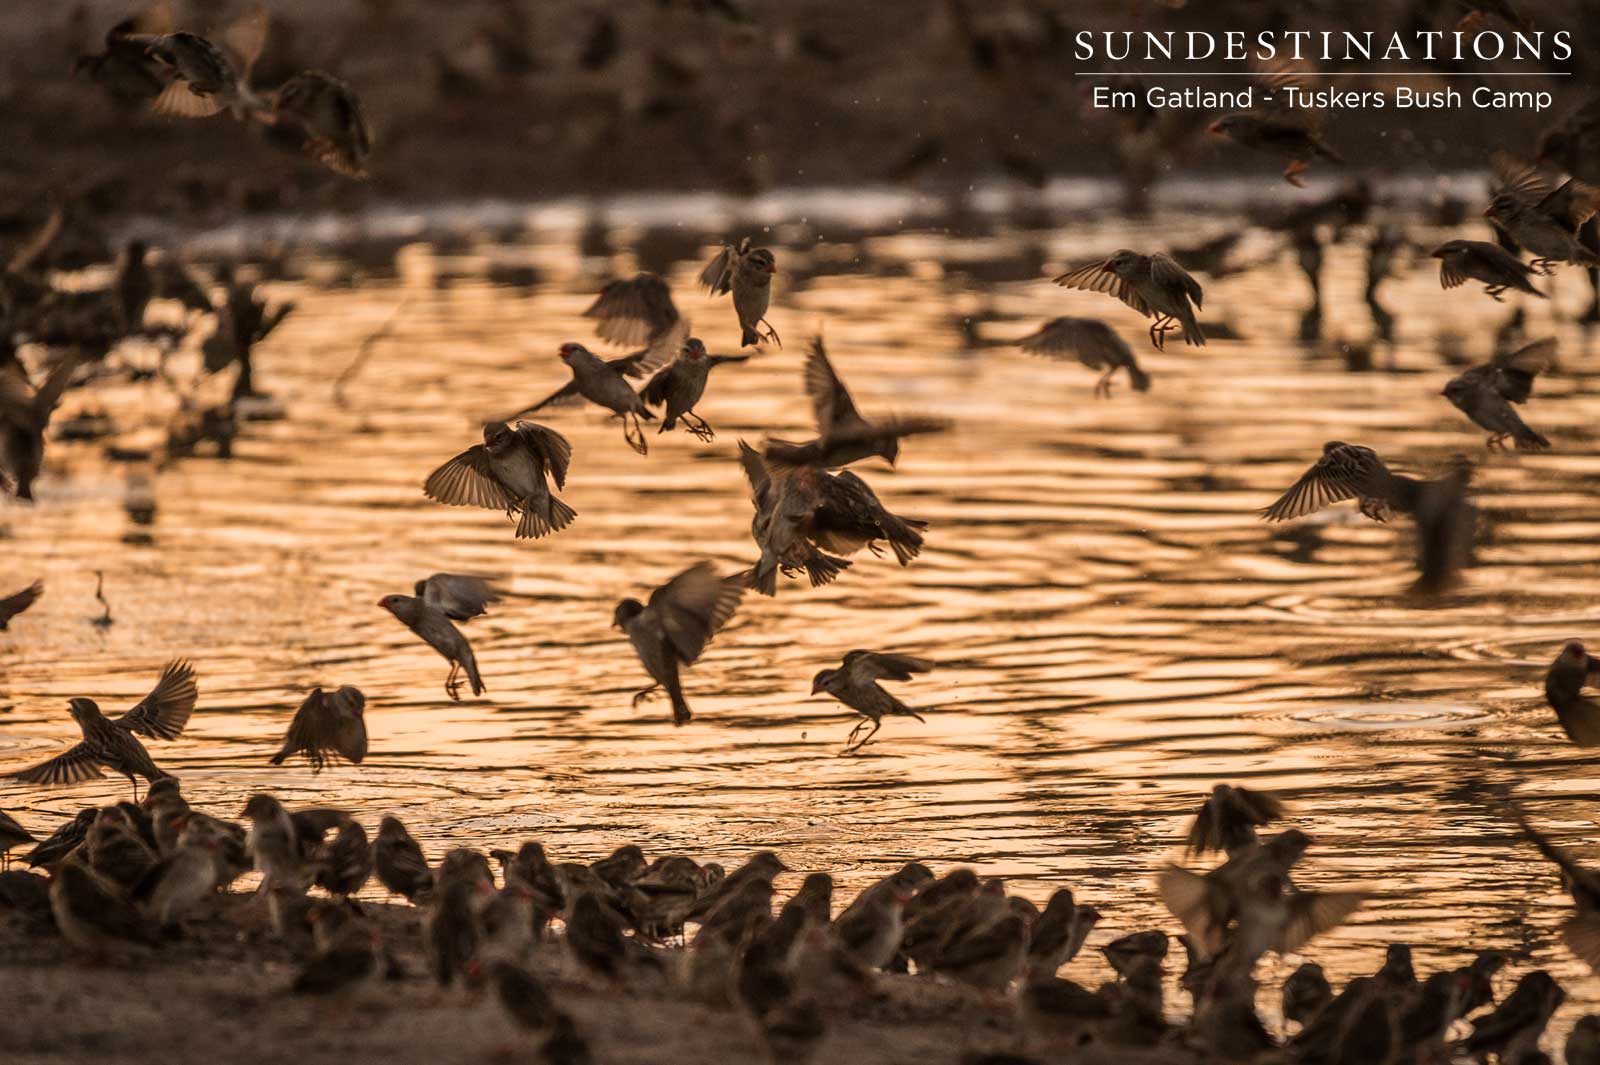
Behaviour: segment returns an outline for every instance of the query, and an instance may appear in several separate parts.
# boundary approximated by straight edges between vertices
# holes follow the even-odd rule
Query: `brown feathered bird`
[[[319,687],[314,689],[301,704],[290,725],[282,749],[270,759],[273,765],[282,764],[291,754],[302,753],[315,772],[320,772],[333,754],[360,765],[367,752],[367,735],[364,719],[365,696],[358,688],[346,685],[328,693]]]
[[[1174,259],[1164,254],[1143,255],[1128,249],[1119,249],[1106,259],[1074,269],[1055,278],[1055,284],[1068,288],[1108,294],[1128,305],[1145,317],[1154,319],[1150,329],[1151,342],[1158,350],[1164,348],[1165,333],[1180,328],[1186,343],[1198,346],[1206,344],[1204,334],[1195,316],[1203,301],[1203,288]]]
[[[44,586],[42,581],[35,581],[30,586],[0,600],[0,631],[5,631],[9,623],[14,617],[28,609],[43,594]]]
[[[811,694],[826,693],[863,716],[847,738],[846,753],[859,749],[873,738],[885,716],[911,716],[922,722],[922,717],[881,686],[879,680],[910,681],[914,674],[931,672],[935,664],[927,659],[901,654],[889,654],[855,650],[846,654],[840,668],[820,670],[814,677]],[[857,735],[870,724],[872,729],[856,743]]]
[[[573,450],[563,435],[537,423],[493,421],[483,427],[483,443],[467,449],[438,468],[424,481],[423,492],[429,498],[451,506],[471,506],[503,511],[509,516],[519,516],[516,538],[538,538],[566,528],[577,513],[553,494],[548,482],[553,480],[558,490],[564,489]]]
[[[1600,746],[1600,705],[1583,696],[1582,689],[1586,687],[1600,687],[1600,659],[1590,656],[1581,642],[1571,641],[1566,644],[1547,672],[1545,683],[1545,691],[1548,703],[1556,713],[1560,724],[1570,740],[1580,747]]]
[[[689,433],[709,443],[716,436],[711,426],[693,409],[703,396],[711,369],[719,365],[748,361],[748,356],[709,355],[700,339],[691,337],[685,343],[683,350],[675,360],[652,377],[640,393],[646,404],[665,408],[658,434],[671,431],[680,419]]]
[[[1517,257],[1494,243],[1468,240],[1452,240],[1438,246],[1429,255],[1440,260],[1440,286],[1446,290],[1462,286],[1469,280],[1476,280],[1486,285],[1485,292],[1498,302],[1503,302],[1502,294],[1510,288],[1543,299],[1548,297],[1533,286],[1529,279],[1535,272]]]
[[[93,700],[78,697],[69,701],[70,712],[84,735],[81,742],[63,753],[39,765],[9,775],[27,783],[51,785],[75,783],[101,776],[104,767],[127,775],[137,796],[137,775],[151,781],[170,776],[157,767],[135,733],[157,739],[174,740],[182,733],[193,711],[198,695],[193,667],[185,661],[174,661],[167,666],[154,689],[128,712],[114,719],[105,717]]]
[[[1283,521],[1298,518],[1344,500],[1358,499],[1361,514],[1383,523],[1396,512],[1413,513],[1422,484],[1415,478],[1393,473],[1371,448],[1331,440],[1324,445],[1322,456],[1296,483],[1275,502],[1259,513],[1267,521]]]
[[[741,328],[741,346],[757,345],[766,339],[782,346],[776,330],[765,319],[770,300],[772,278],[776,271],[775,257],[768,248],[752,248],[747,236],[738,245],[724,244],[720,252],[707,263],[699,277],[699,284],[709,295],[716,296],[730,293]],[[765,335],[759,330],[765,325]]]
[[[745,589],[741,576],[719,577],[711,563],[704,561],[688,568],[652,592],[647,605],[629,597],[618,603],[614,613],[614,626],[625,632],[654,684],[633,696],[634,706],[662,687],[672,703],[674,725],[681,726],[691,721],[692,714],[681,689],[680,668],[695,662],[716,632],[733,616]]]
[[[1600,210],[1600,190],[1571,177],[1557,186],[1537,168],[1498,152],[1492,161],[1498,178],[1498,188],[1485,214],[1496,227],[1535,256],[1529,266],[1535,271],[1551,273],[1556,265],[1567,262],[1600,267],[1600,258],[1582,245],[1577,236],[1577,230]]]
[[[0,489],[8,488],[18,498],[31,501],[33,485],[43,468],[46,428],[82,357],[76,349],[68,353],[51,371],[43,384],[35,389],[22,365],[9,350],[9,341],[0,342]]]
[[[1151,379],[1139,366],[1128,344],[1102,321],[1089,318],[1059,317],[1046,322],[1035,332],[1019,339],[1016,343],[1023,351],[1055,359],[1075,359],[1087,368],[1104,371],[1093,388],[1096,398],[1108,398],[1111,393],[1111,381],[1118,370],[1125,369],[1131,385],[1138,392],[1148,391]]]
[[[387,595],[377,604],[390,612],[452,665],[444,689],[452,700],[459,701],[460,675],[464,670],[474,696],[480,695],[485,689],[471,645],[466,638],[452,623],[444,611],[415,596]]]
[[[1525,403],[1531,395],[1535,378],[1555,364],[1556,338],[1545,338],[1512,351],[1499,353],[1488,363],[1469,368],[1447,383],[1442,394],[1474,423],[1490,432],[1487,445],[1491,450],[1503,447],[1503,441],[1510,437],[1518,450],[1542,451],[1550,447],[1549,440],[1527,426],[1512,405]]]
[[[278,87],[269,99],[270,108],[265,117],[276,129],[292,131],[304,153],[336,173],[359,179],[367,178],[366,160],[372,149],[372,138],[359,97],[347,83],[323,71],[307,70],[295,75]]]
[[[1281,818],[1285,811],[1283,804],[1272,792],[1218,783],[1203,803],[1191,826],[1186,839],[1186,854],[1193,856],[1219,850],[1230,855],[1257,843],[1256,829]]]

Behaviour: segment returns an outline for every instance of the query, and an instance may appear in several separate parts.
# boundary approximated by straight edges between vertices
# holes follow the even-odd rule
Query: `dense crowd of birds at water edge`
[[[1184,1049],[1216,1059],[1392,1063],[1462,1054],[1517,1065],[1546,1061],[1538,1038],[1565,993],[1546,972],[1529,972],[1496,1004],[1490,980],[1508,959],[1486,952],[1467,968],[1417,977],[1400,943],[1376,975],[1352,979],[1338,995],[1309,961],[1285,983],[1282,1013],[1293,1035],[1270,1033],[1256,1014],[1255,964],[1264,953],[1293,954],[1361,906],[1365,891],[1300,891],[1289,876],[1312,840],[1297,828],[1258,841],[1255,829],[1285,816],[1269,793],[1219,785],[1196,818],[1188,850],[1226,856],[1207,873],[1169,865],[1156,886],[1183,931],[1192,1014],[1180,1027],[1167,1019],[1161,977],[1169,934],[1141,931],[1100,947],[1117,978],[1094,992],[1056,975],[1084,946],[1099,915],[1062,888],[1041,909],[968,870],[906,865],[834,913],[829,875],[813,872],[774,916],[774,881],[788,870],[768,851],[730,873],[680,854],[652,860],[634,845],[592,864],[552,861],[535,842],[514,853],[453,850],[432,866],[398,819],[385,818],[374,841],[349,812],[319,808],[290,811],[269,794],[252,795],[242,812],[250,829],[191,808],[139,739],[178,740],[199,699],[193,666],[173,661],[145,700],[114,718],[87,697],[70,700],[82,742],[10,777],[39,786],[71,785],[112,770],[129,776],[135,801],[83,810],[25,856],[36,872],[0,873],[0,911],[19,928],[100,955],[161,949],[252,868],[262,879],[252,901],[302,963],[295,991],[339,995],[368,980],[410,978],[356,894],[371,878],[424,911],[423,952],[438,983],[487,983],[551,1061],[586,1061],[585,1041],[535,965],[544,951],[564,950],[589,979],[613,988],[645,983],[749,1012],[776,1061],[805,1061],[824,1039],[837,1002],[875,1002],[901,973],[951,982],[1018,1016],[1016,1057],[1096,1044]],[[56,200],[41,224],[13,244],[0,274],[0,485],[25,502],[46,465],[47,436],[93,439],[114,431],[93,414],[52,425],[64,394],[119,375],[161,382],[181,399],[160,461],[177,462],[209,449],[225,459],[252,419],[284,416],[254,378],[252,356],[294,306],[269,303],[244,269],[222,263],[209,280],[179,257],[134,240],[121,249],[109,288],[62,286],[51,264],[62,247],[95,240],[69,201]],[[923,549],[927,522],[894,513],[851,466],[875,459],[896,465],[904,441],[950,428],[945,417],[861,412],[820,337],[809,342],[802,383],[817,429],[813,439],[737,442],[753,505],[754,563],[728,575],[701,561],[613,612],[651,683],[634,702],[663,693],[679,726],[693,719],[681,680],[750,591],[776,596],[781,576],[820,586],[844,577],[863,548],[910,566]],[[506,514],[517,540],[556,535],[580,518],[561,498],[575,456],[561,432],[524,416],[581,403],[618,418],[626,447],[648,455],[647,422],[713,443],[716,430],[694,411],[718,368],[751,356],[710,354],[659,275],[644,273],[606,283],[587,312],[601,342],[625,353],[603,357],[570,340],[556,350],[570,381],[498,420],[422,480],[430,500]],[[329,74],[309,70],[266,92],[249,78],[267,24],[264,12],[236,22],[217,40],[173,28],[120,23],[80,68],[101,85],[141,93],[164,115],[254,123],[343,177],[365,176],[374,144],[355,88]],[[1490,240],[1453,239],[1434,248],[1442,289],[1546,299],[1538,280],[1567,265],[1596,271],[1598,190],[1572,174],[1600,175],[1600,96],[1546,130],[1531,161],[1496,156]],[[1396,472],[1372,448],[1335,440],[1261,517],[1284,522],[1349,499],[1375,522],[1407,515],[1417,527],[1419,600],[1449,592],[1470,566],[1479,512],[1469,498],[1474,463],[1463,456],[1428,478]],[[1187,249],[1121,251],[1065,270],[1057,285],[1110,296],[1150,321],[1149,343],[1206,344],[1201,274],[1226,277],[1241,231]],[[1553,447],[1517,413],[1559,358],[1554,339],[1527,338],[1520,306],[1487,361],[1455,376],[1442,396],[1488,435],[1488,455]],[[492,581],[442,572],[378,603],[449,662],[449,697],[488,689],[462,628],[497,601]],[[845,749],[858,752],[890,717],[920,717],[882,682],[908,682],[937,664],[913,653],[852,650],[811,684],[862,716]],[[698,279],[710,297],[729,297],[744,350],[782,347],[769,315],[778,256],[746,239],[721,244]],[[1137,393],[1153,387],[1129,343],[1106,321],[1063,316],[1016,340],[1022,350],[1100,371],[1093,395],[1109,399],[1118,372]],[[368,752],[363,692],[348,686],[307,696],[272,761],[361,762]],[[1320,328],[1322,254],[1374,208],[1372,189],[1360,181],[1273,219],[1313,286],[1303,333]],[[1269,110],[1210,118],[1211,133],[1287,159],[1286,180],[1298,187],[1312,161],[1343,162],[1319,124]],[[1491,799],[1561,871],[1575,904],[1563,936],[1574,956],[1600,966],[1600,875],[1586,870],[1529,824],[1509,795]],[[1574,641],[1551,664],[1545,692],[1565,733],[1579,746],[1600,746],[1600,709],[1582,691],[1600,677],[1600,662]],[[1369,247],[1367,301],[1382,338],[1394,327],[1376,292],[1398,263],[1420,252],[1397,224],[1380,226]],[[169,357],[198,323],[211,322],[195,380],[170,370]],[[1586,1016],[1570,1034],[1567,1062],[1600,1062],[1600,1018]],[[0,630],[43,594],[38,582],[0,600]],[[229,400],[205,407],[196,398],[201,379],[232,372]],[[20,823],[0,814],[4,850],[36,840]],[[161,351],[154,370],[121,357],[130,339]],[[150,323],[146,311],[159,300],[181,305],[182,320]]]

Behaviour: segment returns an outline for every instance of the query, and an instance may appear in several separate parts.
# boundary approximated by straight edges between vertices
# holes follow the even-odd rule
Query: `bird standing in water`
[[[857,724],[848,737],[844,754],[857,751],[873,738],[885,716],[909,716],[925,723],[923,718],[879,684],[880,680],[911,681],[914,674],[931,672],[935,664],[930,660],[909,655],[856,650],[845,654],[841,667],[821,670],[814,676],[811,694],[826,693],[863,716],[864,720]],[[870,724],[872,728],[856,743],[857,735]]]

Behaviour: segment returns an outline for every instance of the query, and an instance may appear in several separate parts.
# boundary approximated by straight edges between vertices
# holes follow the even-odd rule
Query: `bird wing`
[[[661,406],[667,402],[674,374],[679,364],[675,361],[655,373],[640,391],[640,396],[648,406]]]
[[[571,405],[580,402],[582,398],[576,378],[565,385],[534,404],[521,408],[515,415],[505,420],[510,421],[523,414],[531,414],[547,407]]]
[[[724,244],[721,249],[706,265],[699,276],[698,283],[703,290],[713,296],[726,294],[730,291],[735,250],[732,245]]]
[[[554,430],[536,423],[520,422],[516,427],[517,434],[527,446],[539,453],[548,468],[553,479],[559,489],[564,488],[572,453],[570,442],[561,434]]]
[[[73,374],[83,358],[81,350],[75,347],[52,369],[45,381],[34,394],[31,405],[35,424],[41,427],[47,425],[52,414],[69,384]]]
[[[20,246],[15,251],[5,265],[4,272],[10,274],[22,273],[27,270],[36,259],[45,252],[60,234],[64,223],[64,212],[60,202],[52,202],[49,215],[36,233]]]
[[[1546,372],[1554,365],[1558,344],[1557,337],[1548,337],[1531,343],[1512,351],[1499,353],[1492,360],[1491,365],[1503,370],[1514,370],[1533,376]]]
[[[11,618],[29,608],[39,597],[43,592],[44,586],[42,581],[35,581],[28,587],[12,595],[0,600],[0,626],[4,625]]]
[[[880,653],[854,649],[844,656],[843,667],[851,673],[853,682],[863,684],[882,679],[894,681],[911,681],[914,673],[927,673],[934,669],[935,663],[925,658],[895,653]]]
[[[821,338],[817,337],[813,341],[804,372],[804,386],[812,402],[819,434],[826,436],[838,429],[846,429],[863,421],[856,408],[848,391],[834,370],[827,356]]]
[[[233,21],[224,31],[222,40],[238,64],[237,68],[241,82],[247,82],[249,72],[262,52],[270,29],[270,15],[265,6],[258,5]]]
[[[1545,835],[1533,827],[1519,808],[1512,807],[1511,812],[1524,834],[1536,847],[1544,857],[1558,866],[1575,895],[1579,890],[1596,887],[1597,876],[1548,839]]]
[[[464,621],[483,613],[488,604],[498,601],[499,597],[489,582],[481,577],[443,573],[438,573],[430,576],[424,583],[424,600],[441,610],[453,620]]]
[[[710,562],[700,562],[682,572],[652,593],[648,607],[658,611],[669,639],[680,658],[685,662],[695,661],[711,638],[733,615],[745,589],[743,583],[735,579],[720,578]]]
[[[770,492],[771,478],[762,455],[744,441],[739,441],[741,467],[750,485],[753,498],[759,509],[762,499]]]
[[[1075,358],[1096,369],[1106,365],[1116,365],[1133,357],[1128,345],[1108,326],[1096,319],[1061,317],[1047,322],[1035,332],[1018,340],[1019,347],[1026,352],[1052,358]]]
[[[174,660],[167,665],[156,685],[146,697],[114,722],[122,727],[153,738],[172,740],[181,734],[194,709],[198,694],[194,668],[188,661]]]
[[[610,343],[630,346],[648,343],[679,321],[679,314],[673,302],[669,287],[663,279],[652,273],[641,273],[632,279],[611,281],[604,286],[592,305],[583,312],[584,317],[597,319],[596,334]]]
[[[428,498],[451,506],[474,506],[496,510],[513,511],[518,504],[494,476],[488,452],[482,445],[475,445],[447,462],[432,473],[424,483],[423,490]]]
[[[102,766],[85,741],[81,742],[61,754],[38,765],[7,775],[12,779],[32,784],[49,785],[71,784],[103,776]]]
[[[952,424],[949,419],[926,415],[899,416],[891,415],[873,424],[877,433],[899,437],[934,433],[948,430]]]
[[[1218,912],[1215,895],[1218,889],[1214,882],[1203,876],[1176,864],[1168,864],[1157,877],[1158,893],[1170,911],[1183,925],[1198,948],[1208,955],[1218,954],[1223,948],[1223,928],[1214,915]]]
[[[1107,268],[1103,260],[1076,268],[1055,278],[1055,283],[1066,288],[1085,291],[1107,293],[1120,300],[1148,318],[1151,313],[1149,306],[1128,283]]]
[[[1442,289],[1449,290],[1463,285],[1468,279],[1467,275],[1460,270],[1447,256],[1440,259],[1440,280]]]
[[[1280,954],[1293,953],[1314,937],[1342,923],[1365,902],[1367,895],[1361,892],[1347,891],[1300,892],[1291,897],[1289,918],[1279,936],[1276,948]]]
[[[193,92],[187,80],[181,79],[172,82],[151,102],[150,107],[155,113],[182,118],[207,118],[220,113],[223,105],[216,95],[199,95]]]
[[[1275,503],[1259,512],[1268,521],[1282,521],[1300,517],[1341,501],[1371,494],[1387,474],[1387,468],[1371,449],[1354,445],[1345,445],[1328,451],[1286,492]]]
[[[1152,281],[1160,288],[1167,288],[1174,285],[1181,286],[1198,310],[1202,307],[1203,293],[1201,285],[1167,254],[1156,253],[1150,257]]]
[[[750,355],[712,355],[706,356],[706,361],[709,369],[721,365],[726,364],[741,363],[749,361]]]
[[[1522,161],[1504,151],[1497,151],[1492,155],[1491,164],[1497,181],[1496,192],[1530,203],[1539,203],[1551,195],[1551,184],[1537,167]]]
[[[1570,178],[1538,202],[1537,209],[1575,231],[1596,214],[1600,206],[1600,190],[1574,178]]]

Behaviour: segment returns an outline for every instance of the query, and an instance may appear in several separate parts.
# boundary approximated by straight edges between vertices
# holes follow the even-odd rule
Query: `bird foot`
[[[1488,295],[1498,303],[1503,303],[1504,301],[1502,294],[1506,289],[1502,286],[1491,286],[1485,290]]]
[[[453,678],[446,683],[445,688],[447,694],[452,701],[460,702],[460,698],[461,680]]]
[[[659,685],[653,685],[637,692],[633,695],[631,704],[635,709],[642,703],[652,698],[658,693]]]
[[[1500,434],[1496,433],[1489,436],[1486,442],[1486,447],[1492,451],[1501,451],[1505,450],[1504,444],[1505,434]]]
[[[1283,177],[1290,184],[1298,188],[1305,188],[1305,182],[1302,176],[1309,168],[1308,164],[1298,161],[1292,161],[1284,172]]]
[[[631,449],[641,456],[647,455],[648,445],[642,431],[625,429],[624,434],[625,441]]]
[[[763,334],[766,340],[770,341],[781,348],[782,343],[777,332],[773,326],[763,318],[757,324],[765,327]]]
[[[715,440],[715,432],[708,424],[701,420],[698,425],[691,425],[686,420],[684,424],[687,431],[692,435],[703,442],[709,443]]]

